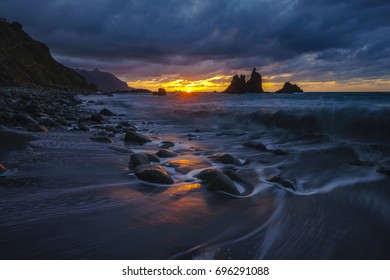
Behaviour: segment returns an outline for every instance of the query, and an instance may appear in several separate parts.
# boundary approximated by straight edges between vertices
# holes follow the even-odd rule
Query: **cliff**
[[[78,73],[84,77],[89,83],[92,83],[96,85],[98,89],[104,91],[108,92],[119,91],[128,91],[134,89],[129,87],[128,87],[127,83],[123,81],[122,81],[112,74],[108,72],[104,72],[97,69],[90,71],[79,69],[75,69]]]
[[[11,23],[1,18],[0,23],[0,86],[8,86],[31,85],[59,88],[86,90],[97,90],[94,86],[89,83],[81,76],[74,71],[57,62],[51,55],[48,47],[44,44],[33,39],[24,31],[21,24],[15,22]]]

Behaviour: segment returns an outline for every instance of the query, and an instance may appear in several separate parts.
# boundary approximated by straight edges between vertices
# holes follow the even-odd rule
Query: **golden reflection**
[[[190,184],[186,184],[178,186],[176,189],[177,192],[189,191],[200,188],[201,186],[201,184],[199,183],[188,183]]]

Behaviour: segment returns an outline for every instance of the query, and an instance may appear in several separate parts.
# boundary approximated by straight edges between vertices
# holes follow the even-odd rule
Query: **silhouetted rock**
[[[230,154],[222,154],[224,155],[219,155],[215,157],[215,161],[225,164],[230,164],[239,166],[242,165],[240,160],[236,157]]]
[[[303,91],[300,87],[295,84],[291,84],[290,82],[286,82],[283,87],[283,88],[275,92],[278,93],[290,93],[303,92]]]
[[[256,68],[254,68],[251,74],[251,77],[246,84],[246,92],[251,93],[262,93],[264,92],[262,88],[262,78],[260,74],[256,72]]]
[[[241,75],[239,76],[237,75],[233,76],[232,82],[224,92],[225,93],[262,93],[264,92],[262,88],[262,79],[260,74],[256,72],[256,68],[254,68],[251,74],[251,78],[246,82],[246,80],[245,75]]]
[[[106,92],[123,91],[128,91],[133,89],[129,87],[128,87],[127,83],[119,79],[114,75],[108,72],[103,72],[96,68],[95,70],[89,71],[81,69],[75,69],[76,73],[77,72],[84,77],[87,81],[96,85],[98,89]]]
[[[141,180],[153,183],[164,184],[172,184],[175,182],[174,181],[169,173],[160,165],[140,165],[135,168],[134,172],[135,176]]]
[[[44,44],[34,40],[26,33],[22,29],[22,25],[16,22],[10,23],[5,20],[0,20],[0,85],[7,86],[32,85],[49,87],[61,89],[69,89],[96,90],[96,87],[87,82],[84,77],[54,60],[50,53],[49,48]]]
[[[159,88],[158,91],[153,93],[153,95],[163,96],[167,95],[167,93],[165,89],[163,88]]]

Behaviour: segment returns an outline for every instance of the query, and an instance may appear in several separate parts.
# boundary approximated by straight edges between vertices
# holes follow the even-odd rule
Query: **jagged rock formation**
[[[85,78],[53,59],[47,46],[40,42],[33,40],[28,34],[24,32],[21,24],[14,22],[11,23],[4,19],[0,19],[0,86],[9,86],[32,85],[59,88],[87,90],[96,90],[96,87],[87,82]]]
[[[245,75],[240,74],[242,75],[238,76],[238,75],[233,76],[232,82],[224,92],[225,93],[262,93],[264,92],[262,88],[262,79],[260,74],[256,72],[256,68],[253,68],[250,79],[246,82],[246,80]]]
[[[75,69],[78,73],[84,77],[87,81],[96,85],[99,90],[107,92],[120,91],[128,91],[134,89],[129,87],[128,87],[127,83],[119,79],[114,75],[108,72],[104,72],[99,70],[100,69],[95,69],[91,71],[89,71],[81,69]]]
[[[303,91],[300,87],[295,84],[291,84],[290,82],[286,82],[283,87],[283,88],[275,92],[278,93],[292,93],[303,92]]]

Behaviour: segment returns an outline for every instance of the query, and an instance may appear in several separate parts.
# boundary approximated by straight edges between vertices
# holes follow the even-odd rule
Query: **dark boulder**
[[[106,136],[92,136],[94,137],[90,137],[90,139],[97,142],[106,143],[112,143],[112,140]]]
[[[247,147],[252,148],[259,151],[268,151],[268,149],[263,143],[259,142],[248,142],[243,144],[245,145],[243,146]]]
[[[130,156],[129,168],[134,168],[140,165],[145,165],[150,164],[150,160],[148,156],[146,154],[140,153],[135,153]]]
[[[239,166],[242,165],[240,160],[236,157],[230,154],[224,154],[215,157],[215,161],[218,162],[225,164],[230,164]]]
[[[173,142],[169,141],[162,141],[160,146],[159,147],[164,149],[168,149],[174,146],[175,144]]]
[[[246,86],[245,75],[234,75],[232,79],[231,83],[228,87],[224,92],[225,93],[245,93],[246,91]]]
[[[145,154],[148,158],[150,162],[155,162],[159,163],[160,161],[160,159],[156,156],[152,154],[146,153]]]
[[[165,149],[160,149],[156,154],[158,157],[163,158],[174,157],[178,156],[178,154],[172,151]]]
[[[196,177],[202,180],[206,184],[206,188],[211,191],[222,191],[235,195],[240,195],[240,191],[239,190],[233,181],[225,174],[221,171],[217,169],[206,169],[196,175]]]
[[[148,182],[162,184],[172,184],[175,182],[174,181],[170,174],[160,165],[140,165],[135,168],[134,172],[135,176],[141,180]]]
[[[125,139],[123,139],[127,142],[132,142],[140,144],[144,144],[148,142],[151,142],[151,140],[147,137],[136,132],[132,131],[128,131],[125,135]]]
[[[279,176],[274,176],[267,181],[271,182],[276,183],[280,185],[285,188],[293,190],[296,190],[295,184],[290,180]]]
[[[106,116],[115,116],[115,114],[109,110],[105,108],[101,110],[100,113],[101,115]]]
[[[283,88],[275,92],[278,93],[302,93],[303,91],[300,87],[295,84],[291,84],[290,82],[286,82],[283,87]]]

